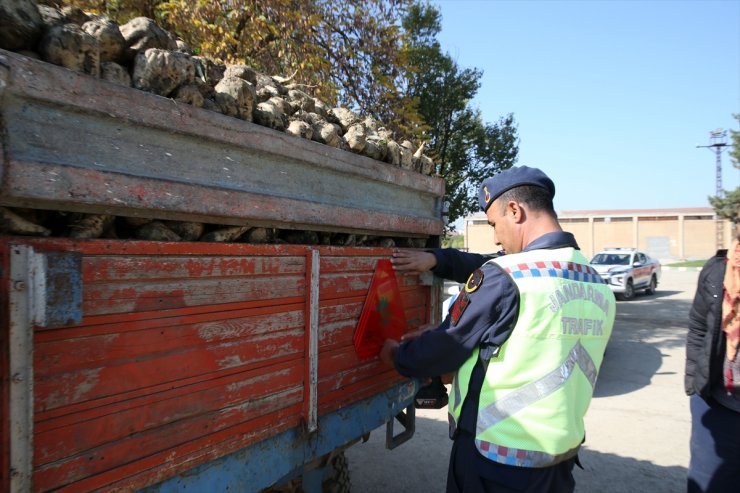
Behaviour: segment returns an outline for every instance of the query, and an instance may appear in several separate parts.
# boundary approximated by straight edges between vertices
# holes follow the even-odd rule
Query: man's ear
[[[524,220],[526,216],[526,210],[522,207],[520,203],[514,201],[510,201],[507,205],[508,210],[514,218],[515,223],[519,224]]]

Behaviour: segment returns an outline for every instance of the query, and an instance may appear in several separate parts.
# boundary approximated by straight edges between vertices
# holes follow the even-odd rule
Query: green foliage
[[[736,217],[740,208],[740,186],[733,191],[725,191],[725,197],[710,196],[708,199],[711,205],[715,210],[716,214],[720,217],[728,219],[732,219]]]
[[[441,243],[443,248],[453,248],[460,249],[464,248],[464,235],[449,235],[444,237]]]
[[[71,0],[58,2],[65,6],[76,6],[86,11],[102,15],[121,24],[125,23],[136,17],[143,16],[158,20],[157,10],[159,5],[167,2],[152,0]]]
[[[710,196],[708,199],[711,205],[715,210],[716,214],[720,217],[732,220],[737,216],[740,209],[740,186],[733,191],[724,191],[724,197]],[[740,168],[740,131],[730,130],[731,141],[729,155],[734,168]],[[740,114],[733,114],[733,117],[740,122]]]
[[[427,154],[434,158],[437,173],[445,178],[450,222],[478,210],[477,196],[478,186],[483,179],[510,167],[516,162],[518,153],[518,137],[513,115],[509,114],[492,124],[483,122],[480,110],[472,106],[471,102],[480,87],[481,72],[477,69],[462,69],[448,54],[443,53],[435,36],[440,32],[441,21],[439,10],[428,4],[417,4],[412,6],[403,22],[406,33],[406,55],[410,68],[407,92],[411,99],[418,102],[418,110],[425,124],[421,131],[422,138],[428,145]]]
[[[730,129],[731,146],[729,153],[731,162],[734,168],[740,169],[740,131]],[[733,114],[733,116],[740,124],[740,114]]]

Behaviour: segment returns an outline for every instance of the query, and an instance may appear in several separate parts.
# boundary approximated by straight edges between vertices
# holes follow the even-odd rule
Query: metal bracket
[[[423,286],[433,286],[435,282],[435,277],[431,272],[427,271],[426,271],[419,274],[419,284]]]
[[[10,403],[8,412],[9,424],[9,443],[10,493],[30,492],[32,488],[33,454],[33,328],[32,314],[33,294],[29,288],[32,283],[31,263],[34,253],[32,247],[12,245],[10,249],[9,292],[9,372],[11,376],[9,388]]]
[[[318,428],[318,350],[319,328],[319,307],[320,255],[318,250],[312,249],[306,253],[306,282],[308,286],[305,317],[306,318],[305,335],[304,399],[303,418],[308,433],[315,433]]]
[[[401,412],[396,415],[395,418],[387,422],[386,429],[386,448],[391,450],[411,439],[415,431],[415,409],[413,401],[406,409],[405,412]],[[398,420],[400,424],[404,427],[403,431],[397,435],[394,435],[394,420]]]
[[[10,492],[26,492],[32,490],[33,458],[34,395],[33,384],[33,341],[34,327],[57,327],[80,322],[82,317],[82,304],[81,255],[77,253],[60,253],[38,252],[28,245],[10,245],[9,283],[9,344],[10,404],[9,408]]]
[[[82,255],[75,252],[34,252],[28,260],[31,287],[33,294],[33,302],[31,306],[33,323],[39,327],[56,328],[80,323],[82,319]]]

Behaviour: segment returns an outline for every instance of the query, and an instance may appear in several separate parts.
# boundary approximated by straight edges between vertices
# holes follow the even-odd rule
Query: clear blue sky
[[[715,153],[695,146],[710,144],[709,132],[718,128],[740,130],[732,114],[740,112],[740,0],[663,1],[549,0],[432,0],[442,13],[442,31],[438,37],[444,50],[463,68],[475,67],[483,71],[480,90],[473,104],[479,107],[486,123],[512,112],[518,125],[520,148],[518,164],[541,167],[556,183],[555,208],[559,211],[570,210],[708,207],[707,197],[716,193]],[[722,156],[722,189],[733,190],[740,185],[740,171],[732,167],[727,151]]]

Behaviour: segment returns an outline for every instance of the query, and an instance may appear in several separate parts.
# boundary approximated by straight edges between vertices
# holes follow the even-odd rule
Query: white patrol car
[[[636,290],[644,289],[647,294],[654,294],[661,275],[661,266],[659,262],[648,255],[633,248],[607,248],[597,253],[591,260],[591,264],[609,286],[619,299],[626,300],[633,298]]]

